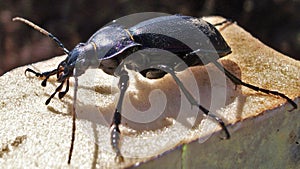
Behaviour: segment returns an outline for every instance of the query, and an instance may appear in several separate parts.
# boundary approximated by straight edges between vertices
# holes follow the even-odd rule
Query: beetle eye
[[[65,72],[62,74],[67,75],[69,74],[69,70],[65,68],[64,71]]]

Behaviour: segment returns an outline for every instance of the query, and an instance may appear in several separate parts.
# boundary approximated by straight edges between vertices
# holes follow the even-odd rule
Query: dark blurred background
[[[138,12],[162,12],[172,14],[178,13],[197,17],[211,15],[218,15],[235,20],[241,26],[264,43],[283,53],[300,60],[300,0],[213,0],[194,0],[186,1],[174,0],[170,1],[166,0],[153,0],[149,1],[133,0],[62,0],[58,1],[42,0],[0,0],[0,75],[13,68],[34,62],[47,59],[63,53],[52,40],[23,24],[17,23],[11,21],[12,17],[21,16],[30,20],[44,28],[58,37],[68,49],[72,49],[78,42],[84,42],[98,29],[110,21],[119,17]]]

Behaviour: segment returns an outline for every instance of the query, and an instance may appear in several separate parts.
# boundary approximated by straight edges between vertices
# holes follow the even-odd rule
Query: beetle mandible
[[[76,104],[78,77],[84,73],[92,65],[96,65],[106,73],[110,75],[120,76],[119,83],[120,96],[114,114],[111,126],[111,145],[116,154],[116,158],[119,162],[124,160],[119,147],[121,133],[119,127],[121,123],[121,110],[122,104],[126,90],[129,84],[129,77],[126,69],[122,69],[119,73],[115,73],[116,69],[128,55],[142,49],[151,48],[156,48],[166,50],[172,52],[182,59],[188,67],[202,65],[212,62],[220,70],[236,85],[242,85],[254,90],[273,95],[279,96],[285,99],[296,109],[298,105],[285,95],[279,92],[261,88],[244,82],[225,69],[216,59],[210,55],[205,54],[213,51],[203,49],[200,45],[198,50],[193,50],[183,43],[171,37],[156,33],[148,33],[161,28],[167,31],[172,31],[179,34],[183,31],[189,31],[189,27],[195,27],[206,35],[215,49],[218,56],[222,57],[232,52],[231,49],[219,32],[215,27],[231,21],[226,20],[222,22],[213,25],[201,19],[189,16],[175,15],[170,16],[162,16],[146,20],[128,28],[118,24],[111,24],[100,29],[90,37],[86,43],[80,43],[71,51],[67,50],[58,38],[42,28],[27,20],[19,17],[13,18],[13,21],[21,21],[53,39],[63,50],[67,56],[65,60],[58,64],[57,68],[47,72],[39,73],[29,68],[24,72],[30,72],[34,74],[38,77],[45,77],[40,85],[45,86],[49,76],[57,75],[57,80],[60,84],[52,95],[47,100],[45,104],[48,105],[57,92],[60,99],[64,97],[69,89],[69,77],[75,77],[72,117],[73,121],[71,145],[68,158],[68,163],[70,164],[72,156],[74,141],[75,140],[76,116],[75,106]],[[148,78],[162,78],[167,72],[171,75],[190,103],[194,106],[198,107],[204,114],[213,119],[218,123],[226,134],[226,139],[231,137],[222,119],[205,108],[199,103],[196,100],[184,86],[176,75],[176,63],[172,63],[173,67],[169,65],[157,63],[148,69],[140,71],[142,75]],[[65,91],[61,91],[65,83],[66,85]],[[199,53],[204,56],[199,58]],[[81,66],[75,67],[76,63]],[[157,42],[152,39],[159,39]]]

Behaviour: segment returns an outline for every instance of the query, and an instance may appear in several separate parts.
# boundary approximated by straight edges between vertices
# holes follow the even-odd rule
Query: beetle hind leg
[[[236,85],[241,85],[249,88],[253,90],[262,92],[267,94],[271,94],[286,99],[288,103],[290,103],[293,107],[290,111],[291,111],[298,108],[297,104],[295,102],[284,94],[277,91],[270,90],[261,88],[244,82],[240,79],[238,78],[223,67],[219,62],[215,61],[213,61],[214,65],[220,70]]]
[[[213,26],[219,26],[223,25],[227,23],[231,23],[230,24],[235,22],[231,19],[227,19],[227,17],[224,21],[213,24]]]
[[[227,70],[216,60],[207,60],[207,61],[211,62],[221,71],[236,85],[241,85],[249,88],[253,90],[262,92],[267,94],[271,94],[286,99],[288,103],[290,103],[293,107],[290,111],[291,111],[298,108],[297,104],[294,101],[284,94],[277,91],[271,90],[266,89],[258,87],[254,85],[252,85],[248,83],[243,82],[242,80],[238,78]],[[186,55],[189,55],[200,52],[200,50],[196,50]],[[203,58],[205,58],[204,56]]]

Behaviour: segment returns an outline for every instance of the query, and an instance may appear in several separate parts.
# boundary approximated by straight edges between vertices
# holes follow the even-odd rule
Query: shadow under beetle
[[[25,72],[30,72],[34,74],[38,77],[45,77],[41,85],[45,87],[49,76],[57,75],[57,80],[60,84],[52,95],[47,100],[45,105],[49,104],[51,99],[58,93],[59,99],[63,98],[69,89],[69,77],[75,77],[72,117],[73,121],[71,145],[68,158],[68,163],[70,163],[75,139],[76,119],[75,105],[76,105],[77,94],[78,76],[84,74],[87,69],[93,65],[98,65],[98,67],[108,74],[120,77],[119,82],[120,96],[115,110],[111,127],[111,145],[116,154],[116,160],[120,162],[124,160],[119,147],[121,134],[119,128],[121,121],[121,112],[122,104],[126,90],[129,84],[129,78],[127,70],[123,69],[116,74],[116,69],[128,55],[140,50],[150,48],[156,48],[168,51],[177,55],[188,67],[200,65],[204,65],[211,62],[219,69],[236,85],[240,85],[268,94],[279,96],[285,99],[296,109],[297,107],[296,103],[282,93],[261,88],[244,82],[225,69],[217,60],[219,58],[231,53],[231,49],[218,31],[214,26],[218,26],[228,22],[227,20],[213,25],[201,19],[188,16],[174,15],[170,16],[163,16],[150,19],[141,22],[127,29],[121,25],[117,24],[111,24],[100,29],[90,37],[86,43],[80,43],[71,51],[67,50],[61,42],[55,36],[31,22],[25,19],[17,17],[12,21],[21,21],[53,39],[63,50],[68,57],[60,63],[56,69],[41,73],[36,72],[28,67]],[[147,78],[162,78],[167,72],[171,75],[186,97],[191,104],[198,107],[203,113],[217,122],[226,134],[226,139],[231,137],[222,119],[217,116],[199,104],[185,87],[176,75],[176,63],[171,63],[172,66],[165,64],[159,63],[139,72]],[[174,32],[179,35],[182,31],[188,31],[194,27],[205,34],[216,51],[205,50],[200,45],[198,50],[193,50],[182,42],[168,36],[157,33],[148,33],[161,28],[168,32]],[[213,57],[210,52],[216,53],[218,58]],[[65,83],[66,85],[65,91],[61,91]],[[132,69],[138,70],[138,67]]]

